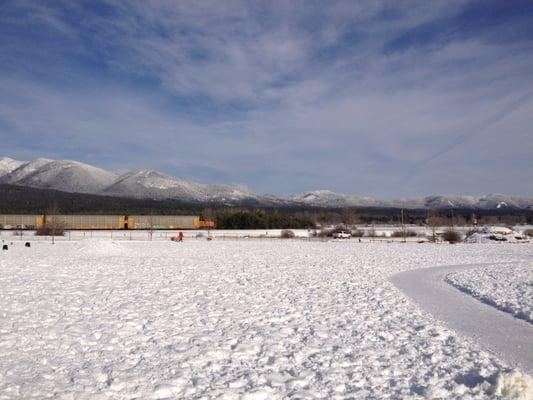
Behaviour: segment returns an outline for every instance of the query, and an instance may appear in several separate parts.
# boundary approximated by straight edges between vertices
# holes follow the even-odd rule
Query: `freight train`
[[[202,220],[197,216],[169,215],[37,215],[7,214],[5,215],[0,215],[0,229],[29,229],[27,230],[39,229],[47,225],[55,225],[67,230],[127,230],[170,229],[191,229],[214,228],[216,224],[212,220]]]

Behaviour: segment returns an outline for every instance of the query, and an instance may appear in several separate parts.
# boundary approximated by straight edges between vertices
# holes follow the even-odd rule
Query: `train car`
[[[47,224],[56,224],[67,230],[111,230],[182,229],[194,229],[214,227],[214,221],[200,221],[199,216],[165,215],[65,215],[61,214],[47,215],[14,215],[0,215],[0,229],[38,229]]]
[[[0,215],[0,229],[36,229],[42,222],[42,216],[38,215],[6,214],[8,215]]]
[[[196,229],[200,228],[200,218],[197,216],[172,216],[166,215],[130,215],[128,218],[128,226],[133,226],[133,229]]]
[[[211,220],[200,220],[200,228],[207,229],[215,229],[215,221]]]
[[[124,229],[123,223],[121,226],[122,216],[118,215],[55,215],[51,216],[47,215],[45,218],[45,223],[52,223],[61,225],[64,229],[71,230],[96,230],[100,229],[107,230]]]

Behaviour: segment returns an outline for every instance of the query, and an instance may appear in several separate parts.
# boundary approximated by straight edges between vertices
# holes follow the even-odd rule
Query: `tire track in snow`
[[[423,309],[428,312],[454,330],[471,338],[483,348],[497,355],[512,366],[518,366],[529,373],[533,372],[533,326],[526,322],[484,303],[464,293],[453,286],[445,282],[446,275],[450,273],[482,266],[480,263],[473,265],[448,266],[418,269],[399,273],[392,276],[390,281]]]

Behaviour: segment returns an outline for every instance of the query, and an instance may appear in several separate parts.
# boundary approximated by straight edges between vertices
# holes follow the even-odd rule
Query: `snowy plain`
[[[505,375],[513,366],[482,350],[478,344],[459,335],[417,307],[387,280],[392,274],[406,270],[439,265],[508,262],[520,265],[532,259],[533,246],[526,244],[449,245],[405,243],[311,242],[296,240],[248,241],[242,240],[187,240],[183,243],[90,239],[58,243],[34,242],[29,249],[16,241],[0,258],[0,399],[39,398],[72,399],[271,399],[426,398],[467,399],[501,398],[515,387],[528,381],[517,372]]]
[[[65,236],[54,238],[59,241],[94,239],[110,239],[116,241],[151,241],[160,240],[167,241],[171,237],[177,235],[178,230],[155,230],[151,232],[147,230],[76,230],[66,231]],[[186,238],[197,239],[204,239],[208,236],[224,240],[241,239],[259,239],[266,240],[279,238],[283,229],[246,229],[240,230],[230,229],[226,230],[222,229],[208,230],[184,230],[183,232]],[[366,236],[352,238],[352,240],[360,240],[364,242],[389,241],[403,241],[402,237],[390,237],[394,232],[401,231],[401,227],[397,225],[383,225],[355,225],[354,229],[365,232]],[[0,239],[8,242],[20,240],[41,241],[49,241],[51,237],[35,236],[35,231],[31,230],[0,229]],[[416,232],[417,236],[408,237],[404,240],[416,242],[432,236],[432,232],[428,227],[411,224],[404,225],[406,230]],[[291,229],[297,238],[315,240],[330,240],[330,238],[313,237],[320,230],[304,229]],[[453,228],[464,235],[473,228],[471,226],[457,226]],[[514,227],[515,232],[522,232],[533,227],[528,225],[519,225]],[[437,235],[450,228],[443,226],[436,229]],[[486,240],[471,242],[492,243],[487,237]],[[375,237],[368,237],[370,231],[375,233]],[[520,242],[529,243],[530,239],[525,239]],[[516,240],[509,240],[516,243]],[[330,228],[334,228],[333,224]]]
[[[503,311],[510,313],[516,317],[527,321],[533,324],[533,259],[519,263],[511,264],[501,264],[485,266],[475,269],[451,273],[446,277],[446,281],[462,291],[473,296],[485,303],[493,306]]]

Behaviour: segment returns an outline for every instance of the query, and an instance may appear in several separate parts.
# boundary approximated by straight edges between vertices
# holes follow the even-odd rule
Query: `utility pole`
[[[451,212],[451,228],[455,227],[454,226],[454,213],[453,211],[454,205],[449,199],[448,202],[449,206],[450,204]]]
[[[150,213],[149,220],[149,231],[150,241],[154,240],[153,239],[154,227],[153,217],[152,213]]]
[[[55,208],[52,215],[52,244],[55,244],[55,218],[54,216],[55,212]]]
[[[401,221],[402,235],[403,241],[405,244],[406,240],[405,234],[404,217],[404,211],[402,207],[401,212]]]
[[[454,215],[453,206],[451,206],[451,226],[453,229],[454,225]]]

